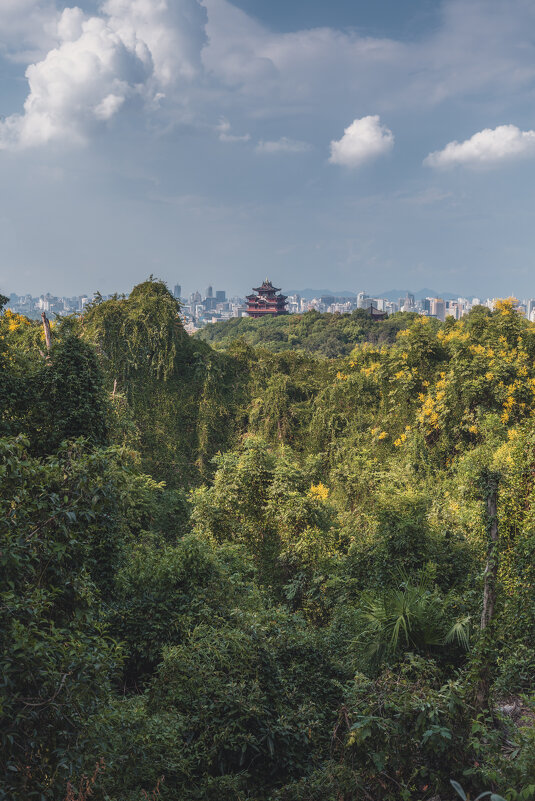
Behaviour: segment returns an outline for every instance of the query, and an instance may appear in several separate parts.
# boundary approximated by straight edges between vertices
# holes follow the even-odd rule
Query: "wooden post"
[[[41,315],[42,319],[47,352],[50,352],[51,348],[52,340],[50,324],[45,312],[43,311]]]
[[[114,398],[116,394],[117,386],[117,380],[115,377],[114,382],[112,396]]]

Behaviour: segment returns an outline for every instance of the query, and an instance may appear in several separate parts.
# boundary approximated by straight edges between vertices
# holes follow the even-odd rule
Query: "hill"
[[[207,325],[195,337],[218,348],[227,348],[237,339],[241,339],[253,347],[259,346],[276,353],[291,350],[301,351],[322,357],[333,358],[348,355],[356,345],[366,342],[378,344],[394,342],[398,331],[406,327],[416,316],[411,313],[397,313],[382,321],[374,321],[365,310],[357,310],[347,314],[333,314],[310,311],[303,314],[287,315],[266,319],[238,318]]]

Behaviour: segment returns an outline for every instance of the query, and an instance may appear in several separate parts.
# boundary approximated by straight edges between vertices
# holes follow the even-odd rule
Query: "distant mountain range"
[[[328,289],[314,289],[308,288],[306,289],[284,289],[283,292],[286,295],[293,295],[297,294],[301,297],[308,300],[322,296],[346,297],[351,298],[356,297],[357,293],[353,291],[345,290],[339,290],[335,291]]]
[[[424,288],[417,291],[402,289],[392,289],[385,292],[373,293],[368,293],[372,297],[383,298],[397,302],[400,298],[405,297],[407,293],[412,293],[417,301],[427,297],[437,297],[446,300],[454,300],[461,296],[457,293],[445,292],[438,292],[428,288]],[[328,296],[354,298],[358,293],[348,290],[315,289],[307,288],[305,289],[287,289],[283,290],[285,295],[291,295],[298,294],[303,298],[309,300],[322,296]]]

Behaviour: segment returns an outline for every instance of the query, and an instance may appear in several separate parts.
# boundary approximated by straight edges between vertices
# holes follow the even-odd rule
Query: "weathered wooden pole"
[[[42,319],[47,352],[50,352],[51,349],[52,339],[50,324],[45,312],[43,311],[41,315]]]

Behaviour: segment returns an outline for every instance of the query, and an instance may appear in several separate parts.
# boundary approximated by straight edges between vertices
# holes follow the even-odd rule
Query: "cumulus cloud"
[[[103,19],[95,17],[86,18],[80,8],[65,9],[58,23],[59,46],[50,51],[42,61],[29,66],[26,73],[30,91],[24,104],[24,113],[12,115],[0,124],[0,148],[36,146],[57,139],[66,139],[76,143],[82,141],[88,127],[97,120],[109,120],[134,90],[135,83],[144,79],[140,63]]]
[[[513,159],[535,155],[535,130],[522,131],[517,126],[510,124],[499,126],[494,129],[484,129],[463,142],[453,141],[447,144],[444,149],[429,154],[424,161],[425,165],[438,168],[447,168],[459,165],[471,167],[484,166],[492,166]]]
[[[200,63],[200,53],[204,39],[205,12],[195,0],[174,0],[171,8],[166,0],[106,0],[100,16],[87,16],[80,8],[66,8],[56,22],[55,29],[57,45],[48,51],[43,59],[29,66],[26,71],[29,88],[23,113],[11,115],[0,124],[0,149],[37,146],[55,140],[82,142],[95,123],[109,121],[130,98],[141,97],[146,101],[162,99],[165,92],[195,76]]]
[[[277,154],[281,153],[296,154],[307,152],[311,150],[311,145],[307,142],[299,140],[296,140],[285,137],[281,137],[280,139],[271,141],[260,140],[255,148],[256,152],[263,154]]]
[[[359,167],[364,163],[387,153],[392,149],[394,142],[392,131],[380,123],[380,117],[376,115],[370,115],[359,119],[355,119],[352,124],[345,129],[342,138],[337,141],[331,141],[330,147],[331,151],[329,162],[335,164],[351,168]]]
[[[10,117],[0,126],[0,146],[26,146],[59,138],[80,139],[89,133],[92,125],[114,118],[134,97],[142,97],[147,110],[160,109],[159,113],[215,121],[223,110],[252,119],[309,117],[302,136],[307,139],[315,119],[350,109],[373,106],[383,117],[393,109],[417,109],[466,96],[510,104],[512,97],[528,100],[535,77],[535,47],[529,34],[535,24],[535,4],[523,0],[446,0],[438,6],[436,25],[414,42],[362,35],[358,30],[310,29],[281,33],[266,27],[227,0],[92,0],[91,8],[99,3],[99,11],[76,18],[77,9],[70,19],[57,11],[66,5],[58,0],[0,0],[0,55],[32,65],[28,70],[29,92],[24,112]],[[87,69],[85,78],[74,62],[77,49],[86,61],[93,61],[102,79]],[[100,42],[93,54],[85,25],[101,26]],[[274,147],[262,139],[258,152],[293,152],[286,146]],[[235,133],[220,131],[223,141],[234,141]],[[341,139],[336,153],[343,151],[347,140]],[[43,115],[41,135],[37,112]],[[69,33],[69,25],[79,25]]]
[[[275,32],[257,22],[227,0],[201,0],[208,11],[207,32],[208,40],[202,55],[204,65],[222,84],[235,91],[260,115],[270,113],[315,113],[320,107],[325,114],[334,109],[365,106],[373,102],[376,109],[384,114],[387,110],[430,107],[452,98],[483,96],[502,99],[507,104],[517,92],[529,99],[535,75],[535,47],[530,33],[535,26],[535,4],[522,0],[447,0],[437,5],[436,24],[415,42],[383,37],[364,36],[357,30],[338,30],[326,27],[283,33]]]
[[[206,21],[206,10],[195,0],[106,0],[102,6],[103,14],[109,17],[109,25],[119,36],[129,50],[133,52],[146,63],[148,53],[154,70],[154,77],[164,86],[168,86],[180,79],[191,79],[196,76],[201,68],[201,50],[206,40],[204,28]]]
[[[226,142],[232,143],[237,142],[245,142],[250,140],[250,134],[236,135],[231,133],[231,124],[226,118],[222,118],[216,128],[219,134],[219,141]]]

